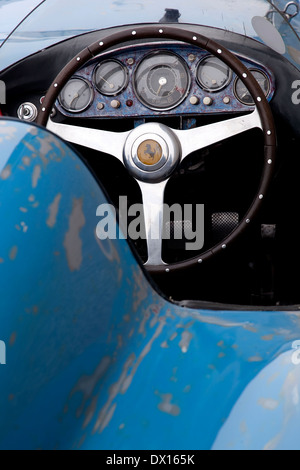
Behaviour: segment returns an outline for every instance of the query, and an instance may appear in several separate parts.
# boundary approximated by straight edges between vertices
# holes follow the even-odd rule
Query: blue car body
[[[97,224],[96,207],[107,202],[107,196],[94,175],[72,147],[44,128],[5,117],[0,120],[0,337],[0,449],[103,449],[107,450],[150,449],[186,450],[215,449],[300,449],[300,368],[298,354],[300,334],[300,314],[294,309],[284,311],[268,309],[264,311],[187,308],[172,301],[158,292],[126,240],[98,240],[95,231]]]

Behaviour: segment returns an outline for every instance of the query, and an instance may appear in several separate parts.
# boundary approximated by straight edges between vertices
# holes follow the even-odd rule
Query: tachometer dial
[[[114,96],[120,93],[127,86],[128,82],[128,73],[126,69],[123,64],[116,60],[108,60],[103,62],[98,65],[95,71],[94,78],[94,82],[98,91],[102,94],[106,96]]]
[[[78,113],[84,111],[91,103],[93,99],[93,91],[92,87],[89,82],[81,78],[75,78],[70,79],[61,92],[59,96],[59,101],[61,105],[66,111],[74,113]]]
[[[216,92],[221,90],[227,86],[230,82],[232,78],[232,72],[230,68],[223,62],[219,59],[213,56],[207,56],[199,63],[197,71],[197,81],[200,86],[205,90],[211,92]]]
[[[177,106],[186,98],[190,85],[190,76],[187,66],[183,60],[173,53],[163,52],[161,53],[155,53],[148,56],[140,63],[135,74],[134,83],[135,89],[137,96],[142,103],[149,108],[155,110],[168,110]]]
[[[235,94],[238,100],[243,104],[251,106],[256,105],[250,93],[242,81],[238,77],[235,82],[234,89]],[[266,74],[259,70],[251,70],[251,72],[258,83],[262,89],[266,97],[267,97],[270,91],[270,83],[268,78]]]

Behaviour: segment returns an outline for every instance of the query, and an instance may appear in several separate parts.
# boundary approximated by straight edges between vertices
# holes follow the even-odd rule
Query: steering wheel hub
[[[167,179],[175,169],[181,157],[181,147],[178,138],[171,129],[164,125],[156,123],[148,123],[140,126],[132,131],[127,138],[124,148],[124,163],[131,175],[140,180],[150,183],[156,183]]]
[[[146,165],[153,166],[159,163],[163,155],[163,151],[161,145],[156,141],[158,140],[147,139],[142,142],[139,146],[137,152],[138,159],[142,162],[141,163]]]

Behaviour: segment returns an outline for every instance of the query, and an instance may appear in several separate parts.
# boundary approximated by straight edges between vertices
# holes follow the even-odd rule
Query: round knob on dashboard
[[[211,106],[213,103],[213,99],[210,97],[205,97],[203,100],[203,104],[206,106]]]
[[[192,96],[190,99],[190,104],[193,105],[198,105],[199,103],[199,98],[196,96]]]
[[[121,104],[119,100],[112,100],[111,103],[111,107],[115,109],[116,109],[120,108]]]

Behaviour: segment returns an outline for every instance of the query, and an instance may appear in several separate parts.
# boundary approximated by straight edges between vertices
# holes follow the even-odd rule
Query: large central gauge
[[[190,85],[190,75],[187,66],[183,60],[175,54],[167,52],[161,52],[159,53],[152,53],[142,60],[137,69],[135,74],[134,85],[138,99],[147,107],[154,110],[168,110],[177,106],[186,98]]]

